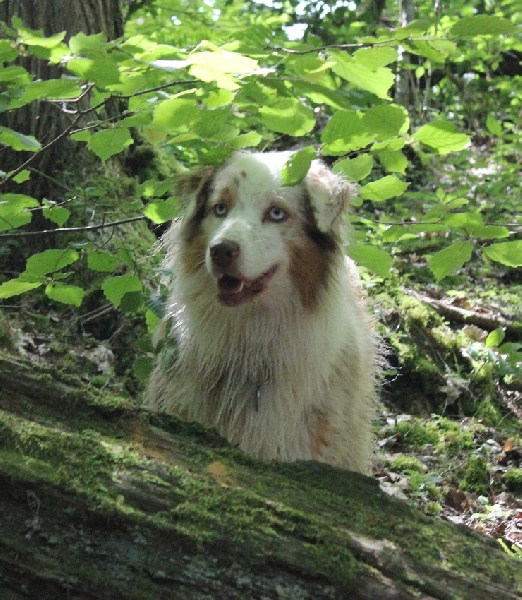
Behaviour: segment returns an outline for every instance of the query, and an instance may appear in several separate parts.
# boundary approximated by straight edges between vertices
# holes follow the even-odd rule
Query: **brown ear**
[[[209,166],[183,172],[177,174],[176,189],[177,195],[180,201],[182,209],[186,210],[194,201],[197,206],[206,201],[210,185],[215,173],[215,168]]]
[[[305,185],[309,194],[312,208],[318,229],[324,233],[331,231],[336,226],[343,211],[348,206],[349,202],[356,194],[356,186],[350,183],[340,176],[334,173],[323,163],[319,161],[313,161],[311,166],[305,179]]]

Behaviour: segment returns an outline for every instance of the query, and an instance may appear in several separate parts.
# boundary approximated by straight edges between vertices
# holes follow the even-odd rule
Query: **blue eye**
[[[268,220],[275,222],[282,222],[286,220],[289,216],[287,212],[283,209],[276,206],[274,206],[269,209],[267,216]]]
[[[226,216],[228,212],[228,207],[226,204],[222,203],[218,203],[213,206],[213,211],[215,216],[219,218],[222,218]]]

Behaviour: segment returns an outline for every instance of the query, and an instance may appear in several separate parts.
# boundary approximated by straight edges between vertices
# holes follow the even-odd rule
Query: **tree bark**
[[[109,40],[123,35],[123,20],[120,0],[71,0],[64,2],[53,0],[6,0],[0,4],[0,20],[10,25],[14,16],[20,18],[27,28],[42,31],[47,37],[66,30],[66,41],[72,36],[80,32],[87,35],[104,33]],[[64,191],[54,182],[63,183],[64,173],[70,173],[72,177],[79,172],[81,163],[81,147],[65,136],[62,140],[38,156],[31,166],[32,175],[29,181],[13,187],[12,192],[25,193],[38,199],[51,196],[55,193]],[[17,110],[5,112],[0,118],[0,124],[24,134],[34,136],[43,146],[58,136],[71,123],[73,116],[64,112],[55,104],[43,102],[32,103]],[[44,60],[29,56],[19,58],[19,63],[38,80],[58,79],[64,74],[63,68],[58,65],[50,65]],[[29,157],[28,153],[19,152],[3,149],[1,159],[1,169],[7,172],[17,167]]]
[[[49,371],[0,354],[0,597],[12,599],[195,599],[225,598],[330,599],[465,599],[518,598],[522,592],[522,568],[493,541],[458,526],[425,517],[405,503],[380,492],[375,480],[315,463],[272,464],[258,462],[229,447],[220,437],[195,425],[145,411],[126,400],[95,391],[72,376]]]

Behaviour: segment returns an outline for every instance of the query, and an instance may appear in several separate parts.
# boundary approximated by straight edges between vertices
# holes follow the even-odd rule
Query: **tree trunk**
[[[0,4],[0,20],[10,25],[14,16],[20,18],[27,28],[42,31],[47,37],[66,30],[66,41],[72,36],[80,32],[86,35],[104,33],[108,39],[115,39],[123,34],[123,21],[120,0],[69,0],[64,2],[53,0],[6,0]],[[38,156],[31,166],[32,174],[30,180],[21,185],[12,186],[11,192],[25,193],[38,199],[51,196],[58,191],[63,194],[61,186],[66,173],[77,174],[81,163],[81,154],[80,145],[72,143],[66,135],[62,140]],[[4,113],[0,119],[0,124],[27,135],[32,135],[43,145],[54,139],[67,128],[73,117],[54,104],[43,101],[32,103],[22,108]],[[38,80],[59,79],[65,71],[58,65],[50,65],[45,61],[31,56],[19,58],[19,63]],[[29,154],[3,149],[1,157],[1,169],[7,172],[19,166],[28,158]]]
[[[0,597],[8,599],[170,599],[372,599],[515,599],[522,593],[522,568],[493,541],[458,526],[425,517],[405,503],[380,492],[375,480],[315,463],[274,464],[258,462],[229,447],[220,437],[199,427],[142,410],[126,400],[90,389],[70,375],[49,371],[0,355]]]
[[[396,82],[395,83],[395,100],[397,104],[402,106],[411,113],[411,107],[413,100],[411,73],[410,69],[404,68],[404,65],[410,62],[410,54],[405,51],[404,47],[400,46],[398,53]],[[399,0],[399,23],[401,27],[406,27],[409,23],[415,19],[415,9],[413,0]]]

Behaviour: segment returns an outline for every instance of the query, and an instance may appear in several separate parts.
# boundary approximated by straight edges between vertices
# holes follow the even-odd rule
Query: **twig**
[[[522,334],[522,323],[510,322],[501,317],[494,317],[480,314],[470,310],[450,305],[430,297],[415,293],[413,294],[416,298],[432,307],[438,314],[449,319],[460,323],[471,324],[486,330],[491,331],[498,328],[504,329],[507,337],[516,338]]]
[[[0,181],[0,187],[2,187],[27,167],[40,155],[46,151],[55,144],[70,133],[70,132],[76,125],[82,117],[82,113],[80,111],[65,129],[46,145],[42,147],[36,152],[26,161],[21,165],[9,173],[5,178]],[[80,102],[91,91],[95,84],[88,84],[82,94],[75,99],[76,103]]]
[[[115,222],[103,223],[96,225],[91,225],[75,227],[61,228],[52,229],[37,231],[22,231],[14,233],[10,233],[0,234],[0,238],[6,239],[7,238],[15,238],[34,237],[48,235],[53,235],[61,233],[70,233],[92,231],[108,228],[113,228],[125,224],[141,220],[145,220],[145,216],[141,215],[141,216],[132,217]]]

